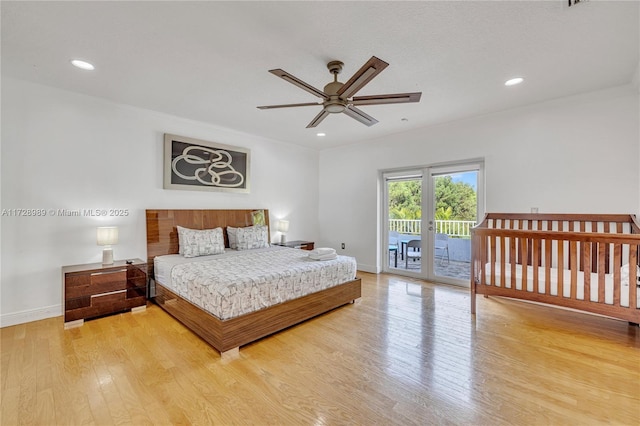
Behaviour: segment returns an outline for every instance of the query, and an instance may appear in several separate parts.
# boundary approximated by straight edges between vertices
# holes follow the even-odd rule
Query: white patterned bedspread
[[[341,256],[334,260],[320,261],[309,259],[307,251],[275,246],[269,248],[240,251],[229,251],[219,255],[187,259],[178,255],[160,256],[155,258],[155,271],[164,270],[164,281],[168,281],[168,267],[170,271],[171,282],[159,282],[177,294],[223,320],[235,317],[326,289],[356,278],[356,261],[353,257]]]

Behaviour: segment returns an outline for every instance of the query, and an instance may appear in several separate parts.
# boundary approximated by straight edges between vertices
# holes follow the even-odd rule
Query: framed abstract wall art
[[[243,148],[191,138],[169,134],[164,134],[164,189],[170,189],[216,191],[249,193],[250,187],[250,150]]]

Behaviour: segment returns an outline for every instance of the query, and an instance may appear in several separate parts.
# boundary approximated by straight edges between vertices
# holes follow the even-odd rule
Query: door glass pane
[[[435,276],[466,280],[470,278],[471,243],[470,236],[470,229],[476,224],[477,214],[477,171],[468,171],[464,172],[433,175],[434,203],[434,213],[433,234],[434,242],[433,249],[432,269]]]
[[[422,177],[416,175],[395,178],[387,181],[387,192],[389,223],[389,269],[404,270],[421,273],[421,240],[422,194]]]

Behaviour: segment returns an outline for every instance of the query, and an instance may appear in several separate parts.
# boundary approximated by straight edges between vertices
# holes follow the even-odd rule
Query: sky
[[[477,191],[477,171],[472,171],[470,172],[451,174],[453,182],[463,182],[468,184],[472,186]]]

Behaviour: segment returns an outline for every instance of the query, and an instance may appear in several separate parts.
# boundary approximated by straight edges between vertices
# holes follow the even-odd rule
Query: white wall
[[[287,217],[290,221],[289,239],[318,239],[318,152],[256,137],[202,123],[117,104],[104,100],[12,79],[2,78],[1,209],[127,209],[131,214],[127,217],[102,219],[90,217],[20,217],[2,216],[0,325],[4,326],[42,318],[61,315],[62,289],[60,266],[101,261],[101,248],[96,245],[96,226],[117,225],[120,231],[120,242],[114,248],[115,258],[146,258],[144,209],[151,208],[270,208],[272,224],[278,218]],[[163,136],[164,132],[249,148],[252,156],[250,194],[166,190],[162,188]]]
[[[629,85],[438,126],[400,134],[351,146],[322,151],[320,155],[320,244],[337,247],[344,241],[347,249],[339,252],[357,257],[359,269],[372,272],[381,270],[377,254],[378,217],[379,207],[378,172],[382,169],[426,165],[475,158],[485,158],[486,212],[529,212],[531,207],[538,207],[540,212],[609,213],[640,213],[639,160],[640,156],[639,105],[638,91]]]
[[[640,94],[640,61],[639,61],[635,71],[632,78],[632,86],[635,87],[636,91]],[[640,186],[640,166],[638,169],[638,174],[639,184]],[[637,164],[640,164],[640,149],[639,152],[639,163]],[[639,204],[638,210],[640,213],[640,206]],[[638,143],[640,146],[640,140],[639,138]],[[640,127],[640,123],[638,123],[639,128]]]

